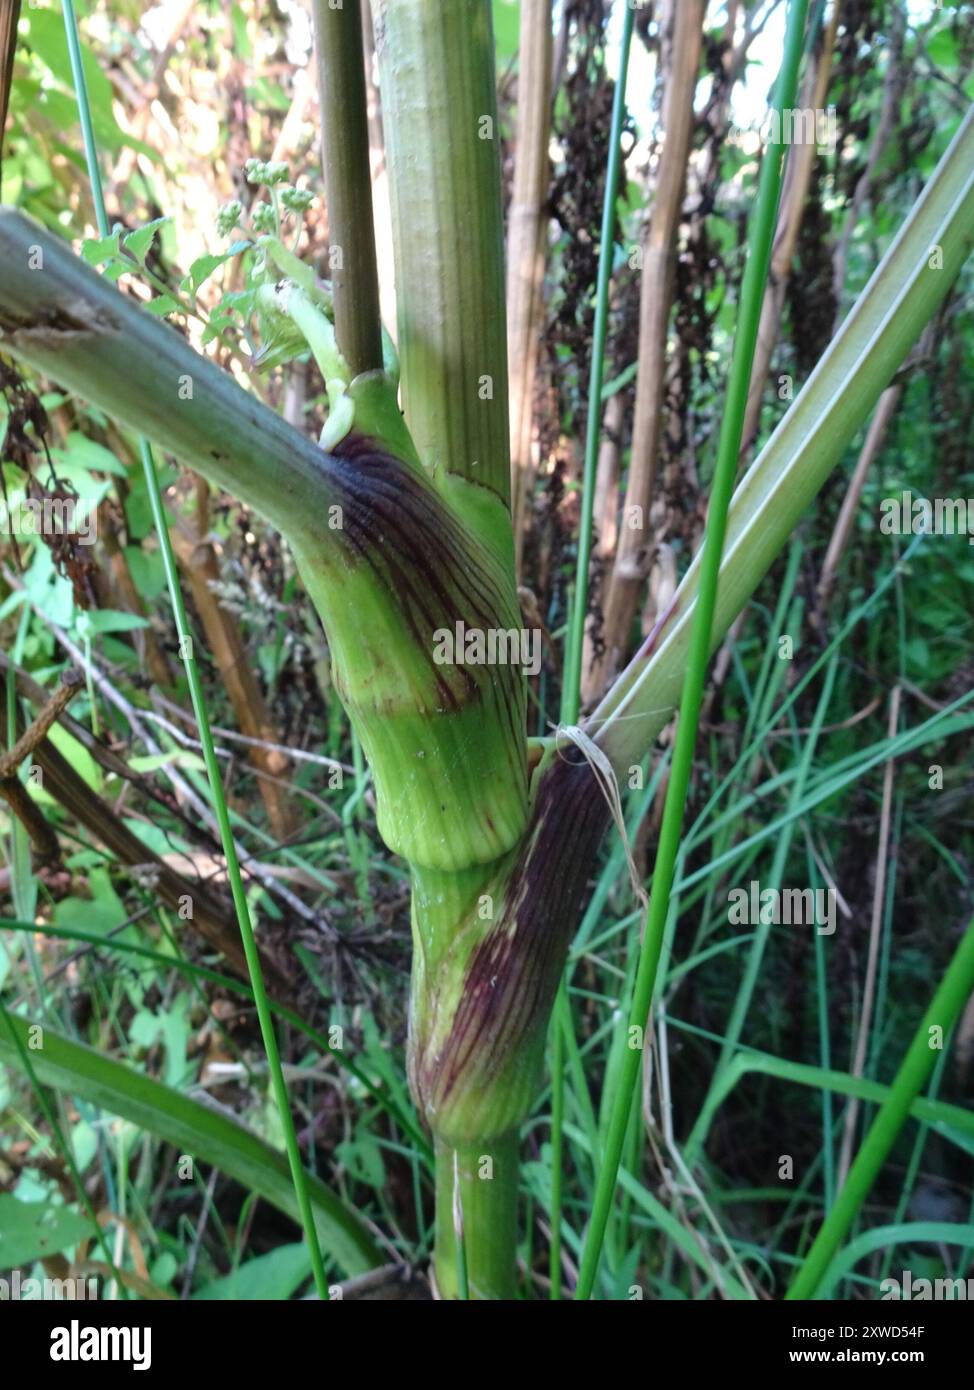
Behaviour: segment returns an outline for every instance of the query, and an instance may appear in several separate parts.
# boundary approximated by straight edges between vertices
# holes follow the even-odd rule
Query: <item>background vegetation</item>
[[[974,555],[965,536],[890,536],[879,531],[880,501],[889,496],[974,497],[974,305],[969,267],[714,662],[668,925],[656,1028],[597,1291],[601,1298],[779,1297],[824,1212],[971,915]],[[4,537],[0,584],[8,741],[39,713],[67,669],[84,672],[68,709],[33,749],[19,781],[43,821],[32,827],[4,766],[0,1053],[0,1267],[112,1277],[146,1298],[293,1297],[311,1288],[251,994],[241,977],[236,925],[136,442],[95,410],[5,366],[4,494],[75,497],[98,508],[98,545]],[[160,462],[168,515],[280,1042],[302,1157],[323,1183],[312,1192],[330,1282],[395,1264],[382,1295],[421,1296],[433,1220],[430,1153],[402,1079],[409,958],[408,880],[376,835],[369,775],[332,686],[322,629],[280,537],[250,513],[176,466]],[[2,196],[57,232],[313,437],[323,422],[324,385],[313,362],[256,364],[244,319],[246,281],[217,215],[234,198],[247,210],[265,196],[245,175],[247,159],[286,161],[290,184],[315,196],[289,227],[305,260],[329,266],[309,17],[301,3],[96,4],[79,4],[88,88],[114,236],[98,237],[61,17],[57,7],[24,8],[17,31],[2,167]],[[756,132],[780,58],[784,5],[726,2],[704,7],[698,67],[684,75],[667,4],[645,5],[636,17],[610,288],[584,689],[589,702],[659,616],[701,537],[759,164]],[[580,489],[620,14],[601,0],[558,0],[546,59],[514,2],[493,2],[508,226],[511,325],[512,399],[526,402],[514,433],[523,614],[544,631],[544,664],[529,693],[532,733],[558,723],[562,656],[580,523]],[[836,139],[788,170],[744,452],[766,438],[828,344],[974,100],[974,26],[967,6],[849,0],[814,6],[801,104],[834,109]],[[871,1299],[888,1273],[965,1277],[974,1247],[974,1001],[970,1002],[828,1282],[834,1296]],[[588,1215],[641,925],[620,844],[608,841],[552,1031],[557,1076],[564,1077],[559,1238],[570,1287]],[[527,1127],[521,1291],[547,1296],[553,1208],[552,1091],[545,1090]],[[836,890],[837,930],[731,923],[727,893],[751,882]],[[625,797],[638,865],[648,874],[666,779],[667,736]],[[394,322],[379,89],[371,88],[371,133],[383,317]],[[633,473],[651,440],[657,463],[637,544],[627,532]],[[528,119],[522,72],[551,87],[550,132]],[[16,1018],[39,1023],[63,1040],[34,1061]],[[645,275],[659,276],[661,323],[639,302]],[[267,1147],[241,1145],[226,1119],[241,1120]],[[73,1043],[93,1044],[100,1062],[86,1075]]]

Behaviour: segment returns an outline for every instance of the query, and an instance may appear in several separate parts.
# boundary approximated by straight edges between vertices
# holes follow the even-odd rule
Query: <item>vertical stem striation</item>
[[[403,408],[417,451],[453,504],[470,512],[479,530],[514,566],[509,507],[510,493],[507,358],[501,188],[491,12],[488,0],[376,0],[373,8],[385,123],[396,256],[398,346],[401,360]]]
[[[460,1286],[461,1253],[457,1242],[457,1217],[462,1223],[463,1254],[466,1266],[467,1296],[474,1300],[513,1299],[515,1295],[516,1239],[516,1207],[518,1180],[518,1147],[516,1133],[509,1133],[486,1142],[456,1147],[440,1141],[436,1143],[436,1238],[435,1263],[437,1291],[442,1299],[455,1299],[462,1296]]]

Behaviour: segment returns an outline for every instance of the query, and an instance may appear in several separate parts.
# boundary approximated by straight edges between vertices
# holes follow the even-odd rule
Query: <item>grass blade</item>
[[[783,171],[785,147],[777,141],[770,142],[762,167],[756,215],[752,225],[728,387],[701,563],[699,596],[694,618],[677,733],[653,878],[653,888],[629,1020],[630,1027],[645,1028],[655,985],[680,838],[711,641],[719,572],[728,512],[741,442],[745,407]],[[641,1061],[640,1049],[627,1049],[613,1106],[576,1295],[578,1299],[588,1299],[594,1285]],[[778,134],[782,109],[793,106],[808,0],[794,0],[789,13],[784,57],[775,95]]]
[[[821,1228],[785,1298],[792,1300],[814,1298],[828,1267],[871,1188],[910,1111],[911,1106],[931,1074],[941,1047],[956,1023],[974,987],[974,922],[972,918],[890,1087],[888,1095],[872,1123],[834,1205]]]
[[[207,1162],[270,1202],[276,1208],[298,1221],[300,1215],[287,1157],[223,1114],[91,1048],[43,1028],[43,1046],[31,1051],[30,1060],[40,1082],[83,1098]],[[363,1273],[386,1261],[358,1217],[317,1178],[303,1173],[318,1238],[347,1275]],[[20,1068],[32,1027],[39,1027],[18,1016],[7,1014],[8,1029],[0,1030],[0,1061]]]

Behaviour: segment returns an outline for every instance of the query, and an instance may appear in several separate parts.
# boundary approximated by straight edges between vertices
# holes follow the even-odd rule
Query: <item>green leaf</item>
[[[179,994],[169,1008],[161,1008],[155,1012],[143,1008],[136,1012],[128,1028],[129,1039],[136,1045],[147,1050],[160,1039],[166,1051],[165,1077],[168,1085],[176,1085],[187,1077],[187,1065],[186,1052],[191,1029],[187,1014],[189,1001],[187,994]]]
[[[955,67],[958,63],[958,52],[956,39],[948,29],[942,28],[925,42],[927,53],[933,63],[941,67]]]
[[[112,234],[103,238],[92,238],[84,239],[81,244],[81,254],[84,260],[90,264],[96,266],[119,255],[121,229],[117,227]]]
[[[286,1300],[309,1278],[311,1271],[309,1252],[302,1242],[279,1247],[267,1254],[250,1260],[228,1275],[213,1281],[193,1294],[193,1299],[243,1301]]]
[[[178,301],[169,295],[159,295],[147,302],[144,306],[148,312],[158,317],[162,317],[180,308]]]
[[[42,1044],[28,1053],[35,1073],[42,1083],[79,1097],[156,1135],[203,1162],[210,1163],[297,1221],[299,1216],[287,1159],[240,1125],[175,1090],[88,1047],[73,1042],[45,1028],[41,1030]],[[307,1174],[309,1196],[322,1249],[350,1276],[380,1266],[385,1261],[357,1214],[332,1193],[319,1178]],[[32,1024],[8,1013],[6,1023],[0,1019],[0,1062],[21,1069],[21,1051],[7,1029],[12,1028],[26,1052]]]
[[[73,769],[94,791],[99,793],[103,790],[104,778],[101,769],[89,752],[66,728],[56,722],[47,736],[57,749],[68,759]]]
[[[290,99],[278,83],[262,77],[256,77],[251,85],[246,90],[247,99],[253,103],[275,110],[287,112],[290,105]]]
[[[71,431],[67,436],[63,447],[52,452],[56,464],[61,460],[72,466],[78,466],[90,472],[101,472],[127,478],[127,471],[124,464],[107,448],[78,431]]]
[[[385,1186],[386,1178],[381,1150],[377,1142],[370,1135],[362,1134],[359,1138],[341,1142],[336,1149],[336,1157],[352,1178],[380,1190]]]
[[[64,27],[59,7],[46,8],[25,8],[24,13],[28,20],[27,44],[61,84],[71,93],[74,87]],[[110,81],[102,71],[94,55],[83,44],[82,63],[96,141],[99,147],[116,150],[125,144],[144,149],[138,142],[127,140],[116,123],[112,109],[113,93]]]
[[[100,610],[85,614],[85,626],[88,632],[104,634],[113,632],[126,631],[145,628],[149,625],[147,619],[139,615],[111,610]]]
[[[143,265],[159,229],[171,219],[167,217],[159,217],[125,236],[123,243],[127,251]]]
[[[518,0],[493,0],[492,13],[496,56],[499,65],[506,64],[519,52],[519,16],[520,8]]]
[[[0,1194],[0,1269],[7,1270],[30,1265],[36,1260],[54,1255],[92,1236],[91,1220],[69,1207],[51,1202],[23,1202],[8,1194]]]
[[[233,50],[237,57],[246,64],[250,61],[253,51],[248,34],[246,17],[240,5],[234,4],[231,9],[231,21],[233,33]]]
[[[92,869],[87,877],[92,895],[91,899],[76,897],[63,898],[55,907],[55,920],[59,925],[72,928],[78,928],[104,935],[116,928],[126,920],[127,914],[123,904],[114,889],[107,871],[103,869]]]
[[[140,595],[147,600],[154,600],[164,591],[166,584],[165,572],[161,553],[158,549],[149,551],[135,545],[124,547],[124,552],[133,580]]]
[[[208,278],[227,261],[252,245],[249,241],[236,241],[226,252],[218,254],[206,253],[193,262],[187,275],[181,283],[181,289],[194,295]]]

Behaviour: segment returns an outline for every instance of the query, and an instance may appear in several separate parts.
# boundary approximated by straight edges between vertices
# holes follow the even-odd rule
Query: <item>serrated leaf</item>
[[[230,253],[217,254],[207,253],[192,263],[188,274],[181,283],[181,289],[186,292],[196,293],[209,277],[230,258]]]
[[[83,240],[81,247],[81,256],[90,264],[96,266],[119,254],[120,229],[116,229],[109,237]]]
[[[169,221],[169,217],[160,217],[148,223],[125,236],[124,243],[125,249],[143,265],[146,257],[152,245],[159,228]]]
[[[144,308],[150,313],[158,317],[162,317],[180,308],[178,301],[169,295],[159,295],[144,304]]]

